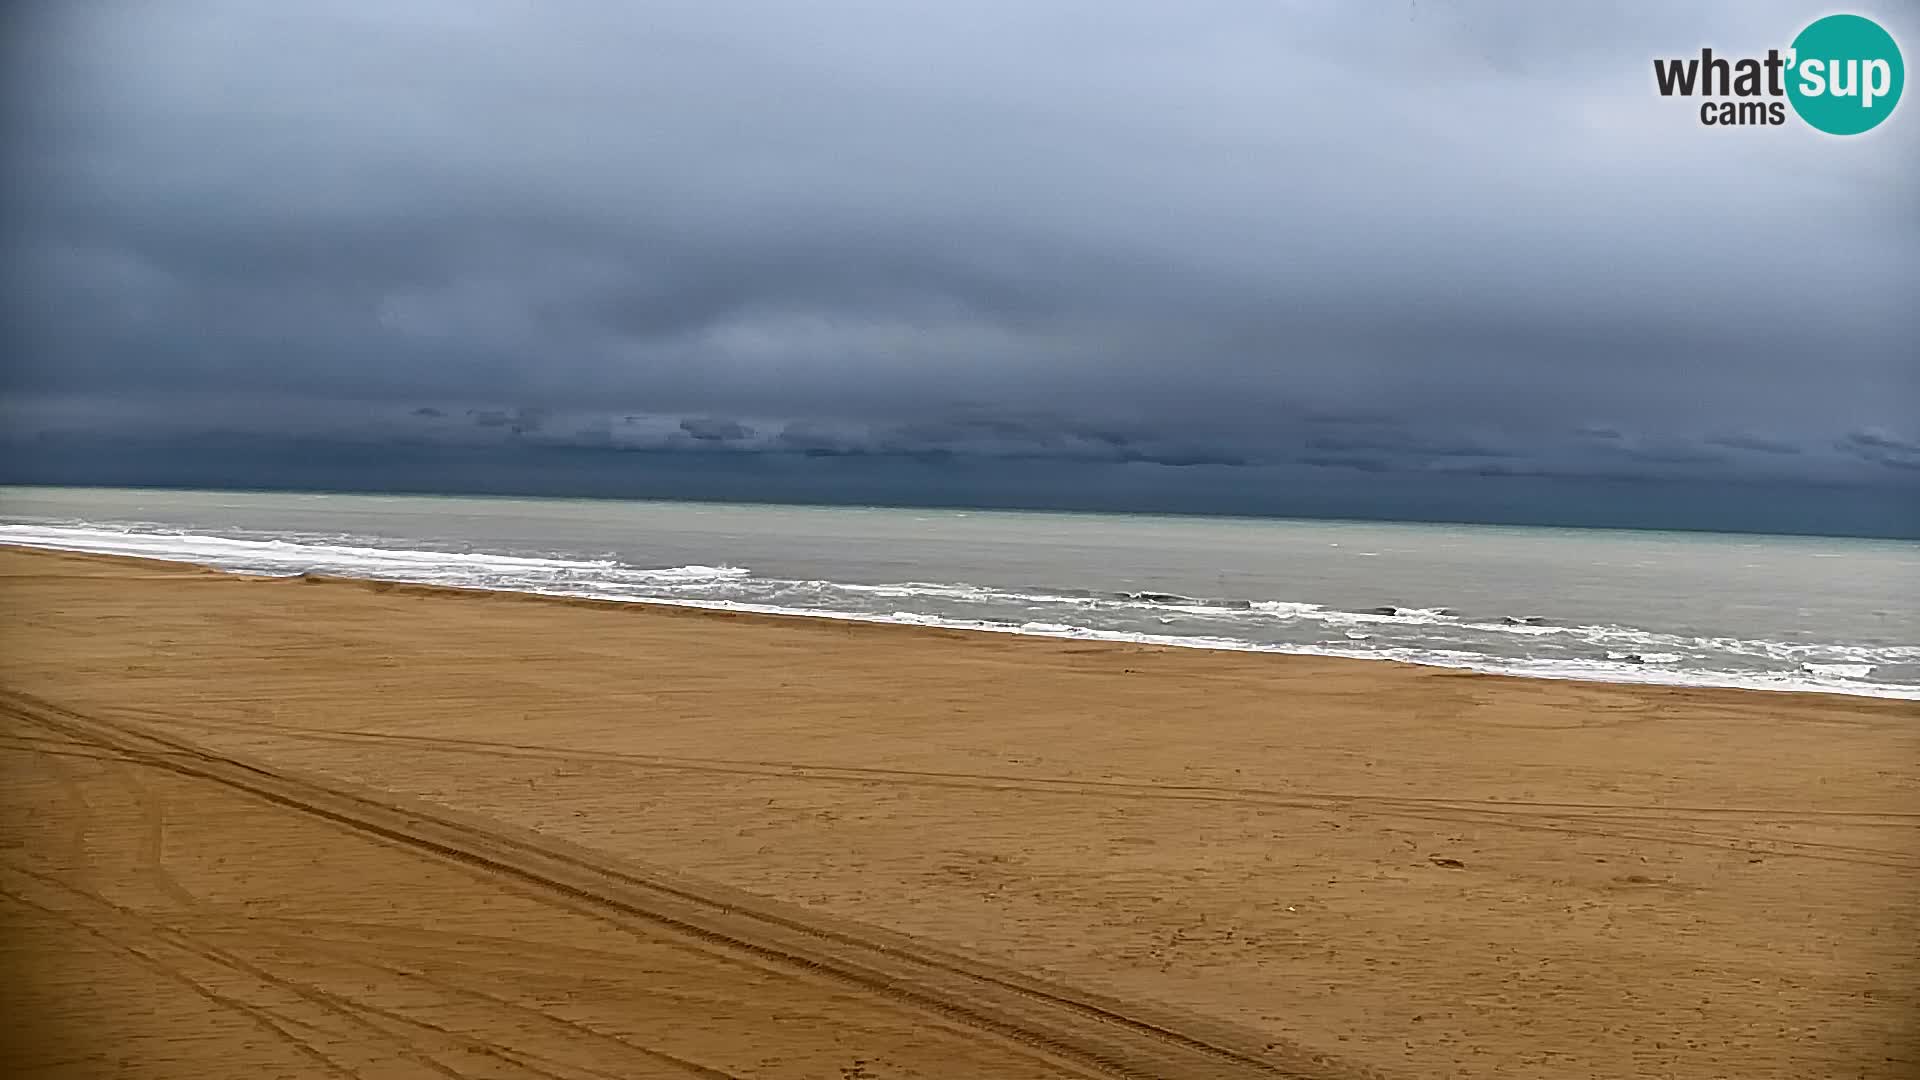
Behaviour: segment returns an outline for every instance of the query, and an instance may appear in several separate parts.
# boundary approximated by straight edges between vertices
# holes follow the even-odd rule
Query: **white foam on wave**
[[[1255,601],[1252,605],[1252,610],[1260,612],[1279,618],[1292,618],[1311,617],[1324,612],[1323,606],[1319,604],[1287,601]]]
[[[1041,604],[1054,604],[1092,607],[1102,602],[1100,597],[1049,593],[1024,593],[973,585],[912,582],[880,584],[865,584],[811,580],[789,583],[793,586],[825,591],[829,590],[892,599],[943,599]]]
[[[1335,611],[1310,603],[1262,600],[1242,608],[1203,603],[1137,604],[1113,597],[999,590],[979,586],[914,583],[875,586],[828,582],[755,579],[746,568],[698,564],[645,569],[607,558],[583,559],[376,547],[344,537],[255,539],[183,532],[155,527],[0,523],[0,544],[172,560],[243,572],[289,575],[311,572],[441,585],[784,615],[1205,649],[1388,660],[1505,675],[1668,685],[1700,685],[1920,699],[1920,685],[1862,682],[1878,664],[1920,661],[1920,647],[1804,644],[1662,634],[1625,627],[1565,627],[1466,622],[1439,609],[1395,609],[1394,615]],[[1312,643],[1273,643],[1226,636],[1165,634],[1092,627],[1049,619],[971,619],[903,609],[884,613],[742,599],[748,586],[775,596],[800,594],[823,600],[855,595],[1178,614],[1200,621],[1240,618],[1316,622],[1341,631],[1342,640]],[[1557,634],[1614,647],[1606,659],[1571,657],[1505,657],[1429,644],[1391,644],[1377,639],[1390,628],[1440,625],[1470,630],[1524,635]],[[1793,671],[1741,672],[1680,664],[1704,650],[1795,664]]]
[[[1490,633],[1500,633],[1518,636],[1550,636],[1567,634],[1575,628],[1560,626],[1516,623],[1500,623],[1475,622],[1462,624],[1467,628],[1478,631]]]
[[[1281,645],[1210,636],[1172,635],[1098,629],[1063,624],[1019,623],[961,619],[904,611],[881,614],[804,609],[746,602],[663,599],[648,602],[753,613],[933,627],[958,630],[1214,650],[1388,661],[1501,675],[1562,680],[1681,686],[1707,686],[1782,692],[1816,692],[1920,701],[1920,686],[1861,683],[1818,673],[1744,673],[1697,669],[1658,668],[1622,662],[1556,658],[1494,658],[1464,650],[1406,647],[1360,649],[1318,644]]]
[[[515,571],[550,569],[606,570],[618,565],[611,559],[586,561],[470,553],[379,548],[332,543],[317,544],[285,539],[256,540],[180,532],[118,529],[7,525],[0,525],[0,540],[12,544],[94,553],[203,562],[214,560],[246,564],[250,567],[288,567],[290,573],[298,573],[300,565],[316,561],[374,566],[450,567]]]
[[[1279,620],[1317,622],[1337,627],[1394,624],[1410,626],[1434,625],[1458,622],[1457,616],[1440,609],[1404,608],[1396,607],[1390,612],[1362,612],[1330,609],[1320,604],[1302,602],[1261,600],[1252,602],[1249,609]]]
[[[291,575],[310,572],[423,581],[427,583],[512,588],[511,581],[578,578],[602,580],[610,576],[637,584],[707,583],[748,577],[750,570],[732,567],[696,565],[656,568],[628,568],[612,558],[586,560],[467,552],[388,548],[284,538],[261,540],[169,531],[0,524],[0,542],[40,548],[183,561],[258,574]]]
[[[1370,641],[1395,632],[1452,629],[1519,639],[1550,639],[1613,654],[1625,675],[1634,674],[1626,655],[1639,654],[1641,664],[1676,664],[1717,653],[1798,668],[1805,664],[1887,664],[1920,662],[1920,646],[1786,643],[1761,640],[1670,634],[1617,625],[1548,625],[1468,620],[1441,608],[1395,608],[1393,614],[1345,611],[1307,602],[1259,600],[1242,607],[1198,600],[1184,603],[1122,599],[1117,595],[1014,591],[983,586],[913,582],[878,585],[853,584],[819,580],[780,582],[764,579],[754,583],[772,588],[779,599],[802,599],[827,606],[832,613],[850,616],[846,603],[858,598],[952,601],[990,605],[1069,608],[1084,618],[1107,612],[1149,619],[1160,625],[1207,623],[1258,633],[1261,628],[1246,621],[1257,618],[1280,624],[1317,624],[1353,642]],[[1035,623],[1057,623],[1058,619],[1035,619]]]
[[[636,573],[649,580],[663,584],[685,582],[704,583],[745,579],[751,576],[751,570],[739,567],[690,564],[681,566],[640,570],[627,569],[627,573]]]
[[[1063,634],[1070,635],[1086,629],[1069,624],[1029,621],[1019,625],[1020,632],[1028,634]]]
[[[1859,679],[1868,677],[1876,666],[1872,664],[1828,664],[1808,663],[1803,665],[1806,670],[1815,675],[1832,679]]]
[[[1671,653],[1653,653],[1619,652],[1611,651],[1607,653],[1608,660],[1648,664],[1664,664],[1675,663],[1685,658],[1679,654]]]

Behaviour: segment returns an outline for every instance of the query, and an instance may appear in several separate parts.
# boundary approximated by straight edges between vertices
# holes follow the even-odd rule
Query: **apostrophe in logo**
[[[1788,97],[1796,113],[1810,125],[1828,134],[1851,135],[1868,131],[1885,120],[1899,101],[1904,83],[1904,67],[1900,52],[1892,36],[1874,21],[1856,15],[1843,14],[1824,17],[1807,26],[1795,39],[1789,57]]]
[[[1711,48],[1702,48],[1698,57],[1653,60],[1656,87],[1662,96],[1705,97],[1697,112],[1703,126],[1784,125],[1788,106],[1814,129],[1834,135],[1856,135],[1880,125],[1897,105],[1904,85],[1904,64],[1894,38],[1876,22],[1858,15],[1842,14],[1823,17],[1804,28],[1787,50],[1769,49],[1764,58],[1732,58],[1716,56]]]

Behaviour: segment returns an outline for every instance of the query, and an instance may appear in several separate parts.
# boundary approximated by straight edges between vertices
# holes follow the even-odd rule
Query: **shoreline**
[[[663,598],[630,599],[579,593],[457,585],[327,573],[275,573],[228,568],[209,563],[0,540],[0,550],[44,551],[76,556],[167,564],[259,578],[323,578],[328,580],[622,605],[761,616],[778,619],[818,620],[962,633],[1172,649],[1397,665],[1493,677],[1629,687],[1714,690],[1920,702],[1920,688],[1901,686],[1883,688],[1839,688],[1757,678],[1716,682],[1657,677],[1667,670],[1658,666],[1646,667],[1647,678],[1622,677],[1618,672],[1594,674],[1516,669],[1516,665],[1352,654],[1319,647],[1295,647],[1117,631],[1074,629],[1058,632],[928,616],[913,620],[843,611],[820,611],[734,601],[685,601]]]
[[[1114,1061],[1169,1080],[1236,1075],[1677,1078],[1901,1077],[1920,1056],[1920,707],[1898,700],[1508,678],[1409,665],[1076,641],[334,578],[255,577],[151,559],[0,549],[0,931],[18,945],[0,999],[39,1046],[0,1049],[0,1064],[84,1063],[97,1048],[182,1080],[314,1073],[272,1025],[356,1072],[406,1058],[544,1061],[584,1075],[1083,1077]]]

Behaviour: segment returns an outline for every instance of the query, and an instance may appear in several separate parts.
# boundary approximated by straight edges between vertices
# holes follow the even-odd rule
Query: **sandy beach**
[[[172,564],[0,549],[0,755],[6,763],[0,849],[5,1074],[54,1077],[743,1077],[875,1080],[906,1077],[1913,1077],[1920,1065],[1920,702],[1526,680],[1383,663],[1156,648],[330,580],[250,578]]]

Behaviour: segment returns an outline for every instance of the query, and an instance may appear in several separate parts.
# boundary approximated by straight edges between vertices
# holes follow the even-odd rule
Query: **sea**
[[[1913,541],[1356,521],[446,496],[0,487],[0,543],[173,560],[257,575],[326,574],[450,586],[1168,646],[1378,659],[1535,677],[1803,691],[1920,699],[1920,544]]]

